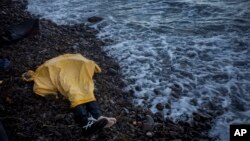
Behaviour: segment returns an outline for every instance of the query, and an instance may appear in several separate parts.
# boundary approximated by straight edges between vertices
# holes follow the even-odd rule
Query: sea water
[[[216,137],[220,140],[229,140],[229,125],[233,123],[250,123],[250,0],[135,0],[29,0],[28,11],[43,18],[51,20],[60,25],[71,25],[86,22],[88,17],[95,16],[99,16],[105,18],[102,22],[95,24],[87,23],[90,26],[100,31],[98,37],[102,39],[110,39],[114,41],[105,47],[104,51],[118,62],[121,67],[124,78],[129,84],[126,90],[134,90],[134,103],[137,105],[143,105],[149,107],[153,112],[157,112],[156,104],[160,103],[164,105],[167,103],[172,107],[163,110],[165,116],[174,120],[185,120],[192,117],[192,113],[200,109],[221,112],[220,116],[216,117],[212,128],[210,132],[210,137]]]

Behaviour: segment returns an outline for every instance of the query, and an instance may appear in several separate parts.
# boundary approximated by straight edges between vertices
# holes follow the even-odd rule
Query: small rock
[[[173,90],[171,91],[181,92],[182,90],[181,86],[180,85],[175,83],[176,84],[174,84],[171,86],[169,87]]]
[[[194,112],[196,113],[193,113],[193,118],[196,120],[207,120],[211,119],[211,116],[208,114],[198,112]]]
[[[162,103],[158,103],[156,106],[156,108],[160,111],[161,111],[165,108],[164,107]]]
[[[165,106],[166,109],[171,109],[171,104],[170,103],[166,103]]]
[[[155,118],[157,122],[164,122],[164,114],[161,112],[156,112],[154,115]]]
[[[6,97],[6,101],[8,104],[12,104],[13,102],[13,101],[10,97]]]
[[[8,14],[4,11],[2,11],[0,12],[4,15]]]
[[[197,106],[198,104],[197,99],[193,98],[195,99],[191,99],[189,103],[194,106]]]
[[[127,108],[123,107],[122,110],[127,114],[129,114],[129,110]]]
[[[160,95],[161,94],[160,90],[156,89],[153,90],[156,95]]]
[[[143,122],[139,121],[138,120],[137,125],[142,125],[142,123]]]
[[[116,103],[112,100],[110,100],[110,103],[113,105]]]
[[[187,51],[187,56],[191,58],[193,58],[198,55],[197,54],[195,51]]]
[[[108,71],[108,73],[114,75],[118,74],[118,73],[115,69],[111,68],[109,68]]]
[[[169,131],[169,135],[173,138],[177,138],[178,134],[177,132],[173,131]]]
[[[141,91],[142,90],[140,86],[136,86],[135,89],[137,91]]]
[[[135,91],[132,89],[131,90],[130,88],[129,93],[133,95],[135,94]]]
[[[143,100],[147,101],[149,97],[148,96],[144,96],[143,99]]]
[[[180,94],[175,91],[172,91],[171,94],[173,97],[179,99],[180,98]]]
[[[133,125],[137,125],[137,122],[135,121],[133,121]]]
[[[144,120],[145,119],[145,115],[144,117],[143,113],[137,113],[136,115],[136,119],[140,120]]]
[[[55,116],[55,120],[60,120],[64,119],[65,115],[66,114],[59,114]]]
[[[95,23],[102,21],[104,19],[102,17],[94,16],[89,18],[88,17],[88,22]]]
[[[145,134],[149,137],[152,137],[153,135],[153,133],[152,132],[148,132]]]
[[[144,124],[143,125],[143,130],[146,131],[152,131],[154,128],[155,123],[153,118],[151,117],[153,116],[147,115],[146,116],[146,120]]]

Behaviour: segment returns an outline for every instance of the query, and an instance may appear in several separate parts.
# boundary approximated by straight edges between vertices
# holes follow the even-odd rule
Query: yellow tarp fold
[[[24,76],[28,74],[31,78],[23,77],[26,81],[30,81],[34,80],[34,85],[33,89],[35,93],[41,96],[45,96],[49,94],[57,94],[58,92],[65,96],[71,103],[71,107],[74,107],[80,104],[86,103],[95,100],[94,91],[94,84],[92,78],[95,72],[96,73],[102,72],[100,68],[95,62],[84,57],[80,54],[66,54],[51,59],[47,61],[43,64],[37,68],[36,72],[28,71]]]

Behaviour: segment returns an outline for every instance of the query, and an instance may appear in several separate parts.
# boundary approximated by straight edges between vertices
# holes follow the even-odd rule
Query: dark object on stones
[[[39,19],[30,19],[26,21],[17,25],[12,26],[6,31],[5,32],[1,37],[1,42],[11,44],[9,43],[15,42],[31,34],[34,34],[39,32]]]
[[[102,21],[104,19],[102,17],[94,16],[89,18],[88,17],[88,22],[95,23]]]
[[[8,138],[8,137],[3,126],[1,122],[0,123],[0,141],[9,141]]]

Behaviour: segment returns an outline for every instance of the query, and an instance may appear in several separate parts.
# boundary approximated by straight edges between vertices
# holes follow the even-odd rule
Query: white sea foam
[[[96,15],[104,17],[106,19],[98,24],[87,23],[88,25],[100,30],[98,37],[104,39],[111,39],[115,42],[104,49],[110,56],[117,60],[121,67],[124,78],[131,82],[127,89],[131,89],[135,91],[135,104],[148,106],[153,112],[157,112],[156,104],[161,103],[164,105],[169,102],[172,109],[164,109],[165,116],[173,119],[186,120],[198,109],[213,110],[224,110],[226,112],[217,118],[210,135],[214,137],[218,136],[222,140],[228,140],[228,130],[225,130],[231,123],[238,122],[250,123],[249,119],[250,95],[248,90],[250,87],[250,52],[249,48],[250,44],[249,40],[250,34],[250,11],[248,7],[250,2],[246,0],[240,0],[240,2],[236,2],[232,0],[180,0],[176,1],[170,0],[134,0],[130,1],[122,0],[111,1],[107,0],[40,0],[29,0],[28,11],[43,18],[50,19],[58,24],[75,24],[85,22],[88,17]],[[208,106],[211,102],[214,109]],[[198,102],[195,104],[192,103],[193,100]]]

